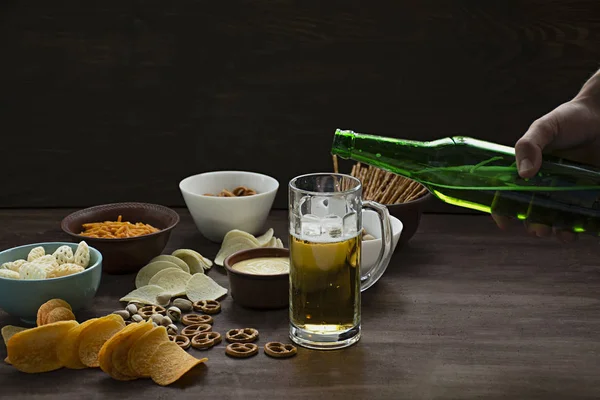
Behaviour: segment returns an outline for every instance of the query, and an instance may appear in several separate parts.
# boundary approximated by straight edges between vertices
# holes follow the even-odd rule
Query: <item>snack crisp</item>
[[[20,275],[18,272],[8,269],[0,269],[0,276],[1,278],[14,279],[20,279]]]
[[[50,299],[39,307],[37,314],[36,323],[39,326],[45,325],[47,317],[50,312],[56,308],[61,307],[66,308],[72,311],[70,304],[65,301],[61,299]]]
[[[133,371],[140,377],[150,378],[152,367],[151,363],[153,354],[161,343],[168,342],[169,340],[166,329],[164,326],[159,326],[146,333],[135,342],[130,349],[128,355],[128,363],[132,371]]]
[[[197,359],[189,354],[184,350],[175,342],[168,341],[159,345],[152,356],[150,363],[150,376],[154,382],[162,386],[166,386],[171,384],[179,379],[186,373],[196,366],[208,360],[208,358]]]
[[[110,314],[100,318],[95,321],[83,329],[80,334],[79,355],[81,362],[88,367],[99,367],[99,363],[98,356],[101,349],[105,342],[118,332],[125,327],[125,323],[122,317],[115,314]]]
[[[158,303],[156,303],[156,297],[160,294],[164,292],[164,290],[162,287],[154,285],[147,285],[134,290],[125,296],[120,299],[121,302],[126,302],[133,301],[138,302],[144,304],[150,304],[154,305]]]
[[[98,355],[98,363],[101,370],[108,374],[114,379],[124,381],[137,379],[135,378],[137,377],[123,374],[114,367],[113,360],[114,353],[119,349],[119,347],[125,343],[132,333],[140,329],[144,329],[146,327],[150,329],[152,328],[152,324],[147,322],[144,323],[136,324],[131,324],[117,332],[104,343],[101,348]]]
[[[81,336],[81,331],[98,319],[96,318],[92,318],[70,329],[59,343],[57,347],[57,353],[60,363],[65,367],[71,369],[85,369],[87,366],[81,362],[79,355],[79,348]]]
[[[152,263],[156,261],[166,261],[171,262],[175,264],[184,271],[188,273],[190,273],[190,269],[188,265],[185,261],[180,258],[176,257],[172,255],[160,255],[155,257],[148,263]]]
[[[186,291],[186,284],[192,276],[177,267],[172,268],[167,268],[160,271],[153,276],[149,281],[149,285],[154,285],[162,287],[166,293],[169,293],[172,297],[177,296],[185,295]]]
[[[177,268],[181,270],[177,265],[169,261],[157,261],[150,263],[141,268],[136,276],[135,282],[136,288],[140,288],[149,285],[152,277],[161,271],[165,269],[172,268]]]
[[[125,376],[130,376],[137,377],[136,373],[129,365],[129,357],[128,359],[129,352],[135,343],[144,335],[153,329],[153,325],[150,319],[145,323],[131,324],[139,326],[130,332],[113,352],[112,359],[113,370]]]
[[[76,320],[75,316],[70,308],[62,307],[57,307],[49,312],[45,319],[44,325],[60,321]]]
[[[189,266],[190,274],[202,273],[206,270],[210,269],[212,265],[212,261],[211,261],[192,249],[178,249],[173,252],[172,255],[184,261]]]
[[[221,245],[221,247],[215,258],[215,264],[223,267],[224,260],[230,255],[242,250],[263,247],[279,247],[283,248],[283,243],[277,238],[273,237],[274,231],[271,227],[263,235],[256,237],[246,232],[235,229],[228,232],[225,236]]]
[[[216,300],[227,294],[228,291],[217,283],[211,278],[203,274],[194,274],[187,283],[186,288],[186,295],[190,301],[195,302],[202,300]]]
[[[60,321],[55,323],[33,328],[14,334],[8,341],[7,346],[8,358],[13,366],[20,371],[28,373],[38,373],[52,371],[63,367],[57,356],[57,346],[67,332],[72,328],[79,324],[75,321]]]

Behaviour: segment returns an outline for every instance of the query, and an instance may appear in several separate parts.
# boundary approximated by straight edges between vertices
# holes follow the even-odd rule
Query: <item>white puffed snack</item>
[[[20,279],[28,280],[41,279],[46,279],[46,271],[45,267],[41,264],[37,263],[27,263],[22,265],[19,271]]]
[[[90,259],[89,248],[86,242],[84,241],[83,241],[79,243],[75,253],[73,262],[85,268],[89,265]]]
[[[46,278],[54,278],[66,276],[81,272],[85,270],[82,266],[72,263],[66,263],[52,269],[47,272]]]
[[[36,247],[31,250],[30,251],[27,257],[27,261],[31,262],[32,261],[45,255],[45,251],[43,247],[39,246],[37,247]]]
[[[61,265],[67,263],[73,263],[74,259],[74,255],[72,250],[71,247],[67,246],[68,245],[63,245],[58,248],[53,254],[59,265]]]
[[[20,277],[19,273],[9,269],[0,269],[0,278],[15,279],[20,279]]]
[[[20,268],[23,264],[27,263],[27,261],[23,259],[19,259],[11,262],[6,262],[1,265],[0,266],[0,270],[5,269],[7,269],[18,273]]]

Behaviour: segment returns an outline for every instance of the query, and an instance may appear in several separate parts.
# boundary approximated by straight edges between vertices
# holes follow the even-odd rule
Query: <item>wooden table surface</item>
[[[283,360],[270,359],[261,353],[251,359],[235,360],[224,355],[224,343],[206,352],[189,351],[196,356],[207,356],[210,361],[171,387],[161,387],[148,380],[116,382],[99,370],[62,370],[36,375],[23,374],[6,364],[0,364],[0,398],[21,399],[57,398],[90,400],[100,398],[138,399],[303,399],[307,398],[350,399],[559,399],[600,398],[600,274],[597,238],[583,238],[574,244],[562,245],[554,241],[529,237],[519,227],[510,232],[499,231],[488,217],[459,215],[425,215],[418,233],[408,245],[396,252],[383,279],[364,294],[362,309],[363,337],[357,345],[340,351],[312,351],[301,348],[295,358]],[[60,231],[59,222],[71,210],[0,210],[0,249],[28,243],[69,239]],[[216,316],[215,330],[222,332],[237,327],[256,327],[260,332],[259,346],[268,341],[286,341],[288,329],[287,311],[253,311],[242,309],[228,296],[223,302],[223,312]],[[77,314],[78,320],[103,315],[121,307],[117,299],[134,287],[134,275],[104,276],[93,307]],[[202,238],[185,209],[178,209],[183,219],[174,232],[165,253],[177,248],[193,248],[212,259],[219,247]],[[269,224],[286,243],[286,211],[272,211]],[[208,274],[224,286],[228,280],[221,267],[214,266]],[[19,324],[18,320],[0,311],[0,325]],[[0,345],[0,358],[5,358],[6,349]]]

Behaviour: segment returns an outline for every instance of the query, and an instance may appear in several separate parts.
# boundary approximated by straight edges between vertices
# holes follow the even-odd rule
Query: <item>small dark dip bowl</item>
[[[126,274],[136,272],[149,262],[154,257],[160,255],[166,246],[173,229],[180,221],[180,217],[174,210],[160,205],[134,202],[117,203],[95,206],[77,211],[62,219],[61,229],[77,241],[84,241],[101,252],[104,260],[102,269],[109,274]],[[160,231],[145,235],[127,238],[94,238],[81,235],[83,224],[87,223],[109,221],[116,221],[120,214],[123,221],[134,223],[139,222],[152,225]]]
[[[231,255],[225,259],[224,263],[229,279],[231,295],[234,301],[242,307],[257,309],[278,309],[288,307],[289,301],[289,273],[285,273],[274,275],[264,275],[250,274],[232,269],[233,265],[241,261],[253,258],[272,257],[289,257],[289,249],[285,248],[255,248],[240,251]]]

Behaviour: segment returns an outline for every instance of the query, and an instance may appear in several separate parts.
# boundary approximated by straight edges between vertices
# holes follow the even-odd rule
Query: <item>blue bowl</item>
[[[91,305],[100,284],[102,272],[102,254],[94,248],[89,247],[90,255],[90,264],[84,271],[63,277],[35,280],[25,280],[9,279],[0,277],[0,309],[11,315],[19,318],[25,323],[35,325],[38,310],[41,305],[50,299],[59,298],[69,302],[74,312]],[[77,243],[59,242],[49,242],[24,245],[0,252],[0,264],[19,259],[26,259],[29,252],[35,247],[42,246],[47,254],[51,254],[59,247],[65,245],[71,247],[74,254],[77,248]]]

